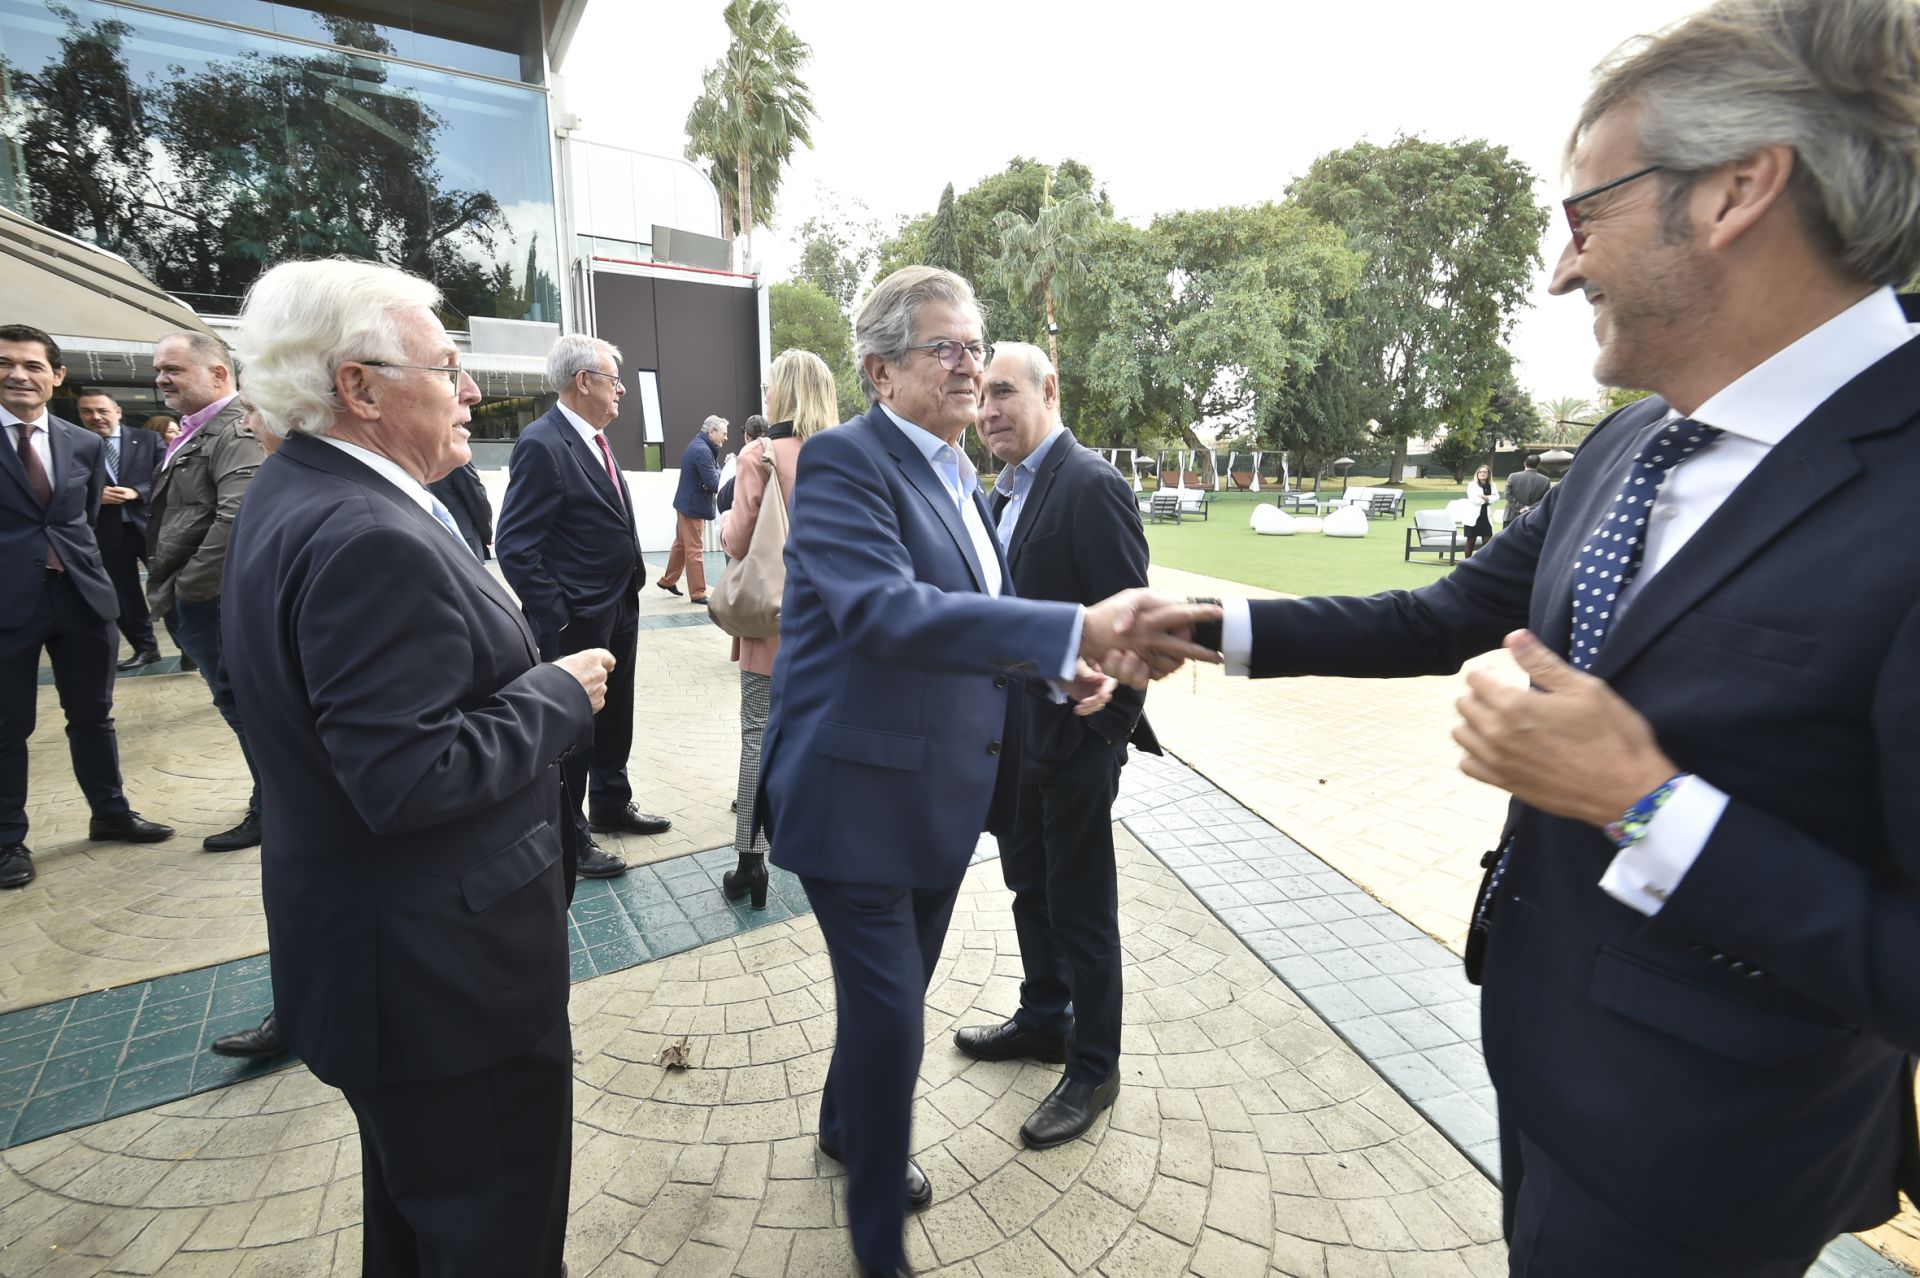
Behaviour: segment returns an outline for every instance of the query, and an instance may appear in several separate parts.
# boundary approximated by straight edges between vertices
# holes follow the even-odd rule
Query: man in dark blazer
[[[156,843],[174,832],[131,811],[123,792],[112,709],[117,605],[113,585],[102,563],[92,524],[106,480],[99,437],[49,414],[47,406],[66,374],[59,348],[49,335],[28,325],[0,325],[0,417],[7,445],[0,458],[0,619],[0,888],[24,888],[36,875],[27,837],[28,741],[36,724],[40,654],[48,654],[65,717],[73,770],[92,812],[89,838]]]
[[[625,388],[618,375],[619,351],[608,343],[577,334],[561,337],[548,356],[548,377],[559,398],[555,408],[522,431],[511,454],[496,543],[502,573],[519,598],[544,659],[599,647],[613,652],[616,661],[603,712],[596,715],[592,753],[575,755],[568,766],[570,791],[576,803],[586,795],[587,814],[577,814],[581,876],[608,879],[626,873],[627,862],[594,843],[591,832],[657,835],[671,828],[669,819],[637,810],[627,772],[634,726],[634,670],[638,636],[637,599],[645,575],[635,529],[631,492],[604,432],[618,414]]]
[[[494,534],[492,509],[482,479],[473,463],[469,461],[428,486],[428,490],[449,509],[462,536],[477,557],[483,561],[491,558]]]
[[[516,605],[471,552],[425,485],[466,460],[469,409],[481,396],[433,312],[439,294],[429,283],[384,266],[335,260],[287,264],[266,272],[250,291],[239,322],[252,393],[263,425],[287,441],[259,473],[234,531],[226,579],[225,654],[267,797],[261,870],[279,1034],[321,1080],[342,1090],[361,1127],[364,1273],[556,1278],[562,1273],[571,1135],[571,1046],[566,1012],[568,985],[563,757],[587,747],[611,654],[590,651],[543,664]],[[387,310],[396,340],[363,339],[372,305]]]
[[[1397,676],[1446,672],[1505,640],[1533,687],[1472,674],[1456,734],[1467,773],[1515,796],[1470,932],[1469,959],[1483,970],[1483,1042],[1498,1097],[1512,1273],[1584,1278],[1783,1278],[1804,1273],[1829,1239],[1891,1218],[1900,1188],[1920,1198],[1913,1069],[1920,1033],[1920,545],[1911,534],[1912,493],[1920,490],[1920,304],[1892,291],[1920,271],[1920,115],[1911,80],[1920,27],[1907,0],[1788,0],[1780,5],[1720,6],[1605,64],[1575,133],[1567,210],[1573,234],[1552,276],[1554,293],[1583,292],[1595,311],[1598,382],[1656,392],[1602,422],[1544,503],[1447,578],[1418,591],[1230,606],[1222,636],[1229,665],[1263,675]]]
[[[146,561],[147,516],[155,469],[160,456],[160,436],[154,432],[122,427],[120,404],[105,391],[84,389],[75,397],[80,423],[103,439],[103,467],[106,479],[94,528],[104,564],[114,584],[119,611],[118,628],[133,650],[130,656],[118,663],[118,670],[129,671],[158,661],[160,657],[139,567]]]
[[[683,453],[679,482],[672,505],[676,513],[676,534],[667,565],[656,584],[670,593],[680,595],[677,583],[684,570],[693,604],[707,603],[704,567],[704,530],[707,522],[717,517],[716,500],[721,485],[719,464],[729,425],[726,419],[710,415]]]
[[[1519,516],[1528,512],[1541,503],[1552,486],[1551,481],[1539,469],[1539,457],[1530,453],[1524,461],[1522,470],[1509,478],[1505,494],[1506,502],[1502,520],[1503,529],[1511,526]]]
[[[1017,599],[960,438],[976,416],[983,359],[982,322],[970,285],[950,272],[915,266],[895,272],[873,290],[856,320],[856,354],[872,409],[864,416],[812,437],[800,455],[787,556],[788,578],[763,758],[761,813],[777,864],[800,876],[833,961],[838,1035],[820,1103],[818,1147],[846,1165],[852,1245],[864,1273],[893,1273],[903,1265],[903,1209],[931,1201],[931,1184],[908,1159],[910,1106],[923,1046],[923,1000],[971,854],[983,827],[1005,828],[1018,726],[1008,720],[1013,686],[1021,677],[1058,678],[1090,710],[1102,705],[1112,686],[1077,660],[1079,652],[1109,653],[1121,646],[1112,619],[1132,610],[1124,598],[1095,606]]]
[[[1098,714],[1077,716],[1042,683],[1027,680],[1021,772],[1013,829],[999,839],[1001,872],[1010,891],[1024,972],[1019,1010],[1003,1024],[961,1027],[954,1037],[960,1051],[981,1060],[1024,1058],[1065,1063],[1062,1079],[1021,1127],[1021,1141],[1031,1148],[1051,1148],[1083,1135],[1118,1095],[1123,980],[1111,811],[1130,740],[1152,754],[1161,750],[1143,715],[1144,692],[1122,687]],[[1110,463],[1077,442],[1060,420],[1058,378],[1045,352],[1025,343],[999,343],[987,370],[978,433],[1003,468],[989,504],[1020,596],[1091,604],[1147,582],[1148,550],[1132,489]]]

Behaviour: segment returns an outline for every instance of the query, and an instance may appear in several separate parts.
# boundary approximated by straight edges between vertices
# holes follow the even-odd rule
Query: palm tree
[[[1052,174],[1044,182],[1041,208],[1031,222],[1015,210],[1005,210],[994,219],[1001,238],[1000,270],[1007,283],[1010,300],[1043,303],[1046,316],[1049,353],[1057,369],[1057,315],[1066,313],[1073,288],[1086,279],[1090,232],[1100,213],[1093,196],[1079,190],[1056,202],[1052,197]]]
[[[781,169],[791,157],[796,143],[811,147],[810,121],[816,117],[808,85],[798,77],[812,50],[786,26],[784,5],[777,0],[729,0],[723,14],[731,39],[726,54],[703,75],[701,95],[692,106],[686,124],[689,139],[685,153],[689,160],[705,160],[726,205],[733,233],[744,238],[740,265],[750,264],[752,226],[770,224]],[[734,190],[724,189],[728,178]]]

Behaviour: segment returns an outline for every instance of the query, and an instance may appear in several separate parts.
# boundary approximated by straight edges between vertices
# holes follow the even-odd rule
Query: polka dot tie
[[[1663,427],[1637,454],[1607,514],[1583,545],[1574,562],[1570,662],[1582,671],[1592,667],[1611,622],[1618,598],[1642,564],[1651,512],[1656,498],[1671,470],[1722,434],[1721,430],[1681,417]]]

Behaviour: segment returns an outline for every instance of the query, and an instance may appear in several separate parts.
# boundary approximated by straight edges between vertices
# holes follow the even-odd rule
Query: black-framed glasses
[[[372,367],[410,369],[435,372],[447,375],[456,393],[460,390],[461,378],[465,370],[459,366],[427,366],[376,360],[359,360],[355,362]]]
[[[593,377],[605,379],[611,382],[616,389],[624,391],[626,388],[619,374],[611,374],[589,369],[581,369],[580,372]]]
[[[1661,164],[1650,164],[1644,168],[1570,196],[1561,202],[1569,227],[1575,252],[1583,252],[1586,238],[1583,228],[1583,221],[1575,206],[1584,201],[1630,183],[1662,169]]]
[[[922,350],[931,350],[942,366],[950,371],[956,371],[961,367],[963,354],[970,355],[978,366],[983,368],[993,355],[994,347],[991,343],[963,343],[956,340],[947,339],[908,347],[907,351]]]

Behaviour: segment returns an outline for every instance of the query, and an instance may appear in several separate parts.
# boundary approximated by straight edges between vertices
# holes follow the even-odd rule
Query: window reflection
[[[534,90],[87,0],[0,0],[0,115],[6,135],[0,158],[0,199],[46,226],[99,244],[128,258],[161,285],[207,313],[231,313],[264,266],[289,258],[339,254],[387,261],[433,279],[445,293],[451,326],[464,328],[468,315],[558,322],[554,211],[544,95]],[[336,45],[398,56],[394,30],[350,17],[240,0],[199,0],[198,7],[230,21],[299,20]]]

